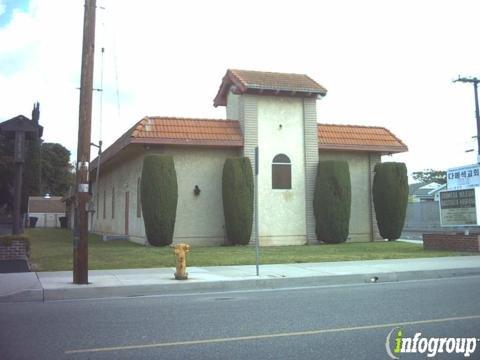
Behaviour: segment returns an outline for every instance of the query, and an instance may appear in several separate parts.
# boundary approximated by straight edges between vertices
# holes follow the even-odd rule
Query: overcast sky
[[[444,169],[476,162],[476,152],[464,152],[477,146],[473,88],[471,84],[451,83],[459,75],[480,76],[479,16],[480,1],[405,0],[243,1],[147,1],[97,0],[95,87],[100,88],[103,68],[103,112],[100,106],[100,92],[94,92],[92,141],[98,142],[101,125],[104,144],[108,146],[145,115],[209,118],[225,118],[225,107],[213,108],[213,101],[223,76],[228,68],[307,74],[328,89],[328,95],[317,104],[318,122],[325,123],[385,126],[408,145],[409,153],[383,158],[406,163],[410,173],[425,168]],[[44,141],[61,143],[72,151],[72,160],[76,157],[79,91],[84,5],[84,0],[0,0],[0,122],[22,113],[29,117],[35,100],[41,103],[41,123],[44,127]],[[105,49],[102,66],[101,47]]]

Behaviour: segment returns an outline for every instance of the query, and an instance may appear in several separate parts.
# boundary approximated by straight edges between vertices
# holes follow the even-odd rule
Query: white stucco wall
[[[163,152],[173,156],[177,175],[178,189],[178,198],[177,213],[174,237],[174,242],[184,242],[190,244],[216,245],[223,244],[225,240],[224,220],[222,194],[222,180],[223,166],[226,158],[239,156],[239,150],[224,149],[191,148],[169,147]],[[200,196],[195,196],[193,191],[196,184],[201,189]]]
[[[226,115],[228,120],[240,120],[241,126],[243,130],[240,111],[241,111],[241,96],[239,95],[234,94],[230,91],[227,96]]]
[[[372,241],[372,228],[375,237],[376,228],[375,215],[373,211],[371,192],[371,181],[373,181],[373,175],[372,170],[374,165],[380,161],[380,155],[365,153],[367,152],[345,152],[320,150],[319,155],[320,161],[331,160],[342,160],[348,162],[349,166],[351,181],[352,198],[350,224],[350,231],[348,241]],[[370,224],[373,219],[373,225]]]
[[[178,200],[174,239],[175,243],[183,242],[195,245],[216,245],[224,243],[224,224],[222,194],[222,175],[224,162],[227,157],[239,156],[239,150],[231,149],[219,149],[195,147],[171,147],[152,149],[146,152],[152,154],[164,154],[173,156],[177,175],[178,189]],[[103,173],[100,178],[98,218],[95,231],[102,234],[125,234],[125,193],[129,191],[129,236],[130,240],[141,243],[146,243],[143,217],[137,217],[137,184],[142,170],[143,154],[138,157],[121,162],[114,170]],[[115,216],[112,220],[112,186],[115,186]],[[106,188],[106,219],[103,219],[103,192]],[[199,196],[195,196],[193,192],[194,186],[198,185],[201,191]]]
[[[128,236],[144,238],[144,233],[143,218],[137,218],[137,183],[141,173],[143,155],[139,155],[121,162],[116,166],[114,170],[106,170],[101,168],[99,183],[98,202],[94,198],[94,204],[98,207],[94,216],[95,228],[95,232],[104,234],[125,235],[126,203],[126,193],[128,192],[129,203],[128,210]],[[112,219],[112,188],[115,189],[114,216]],[[104,190],[106,195],[104,202]],[[95,189],[95,182],[92,187]],[[105,219],[104,216],[104,207],[105,209]]]
[[[303,114],[303,102],[301,98],[274,97],[259,96],[257,101],[258,105],[258,119],[259,165],[259,180],[258,195],[260,245],[283,245],[304,244],[306,240],[305,197],[305,164]],[[286,190],[272,189],[272,159],[279,154],[285,154],[291,159],[292,189]]]

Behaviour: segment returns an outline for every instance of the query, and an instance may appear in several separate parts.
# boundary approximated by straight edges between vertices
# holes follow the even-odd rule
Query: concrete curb
[[[0,294],[0,303],[9,302],[43,301],[43,288],[36,273],[28,272],[23,273],[0,274],[0,288],[2,291]]]
[[[107,270],[89,270],[90,285],[72,285],[72,271],[0,274],[0,303],[11,302],[44,301],[161,295],[170,295],[272,289],[331,286],[368,283],[381,283],[448,278],[465,276],[480,275],[480,256],[455,256],[453,257],[405,259],[393,259],[312,263],[278,264],[265,264],[260,267],[260,277],[255,276],[255,265],[243,265],[200,267],[189,267],[189,279],[185,281],[177,281],[173,279],[174,268],[115,269]]]
[[[93,299],[119,297],[133,297],[157,295],[176,295],[190,293],[199,293],[269,289],[295,288],[304,287],[341,285],[371,283],[379,283],[434,279],[480,275],[480,267],[476,268],[467,268],[390,272],[356,274],[295,277],[266,277],[247,279],[239,279],[223,281],[189,281],[181,282],[172,280],[173,283],[138,285],[103,286],[79,285],[75,287],[69,287],[50,289],[30,289],[0,297],[0,302],[50,301],[84,299]]]
[[[24,290],[10,294],[6,295],[0,296],[0,303],[23,302],[40,302],[44,301],[44,293],[43,289],[30,289],[28,290]]]

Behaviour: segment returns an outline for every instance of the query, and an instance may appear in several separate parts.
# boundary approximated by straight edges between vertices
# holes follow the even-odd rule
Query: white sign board
[[[480,164],[470,165],[447,169],[447,189],[450,190],[465,189],[480,186]]]
[[[457,190],[448,190],[440,192],[440,202],[439,200],[441,226],[472,226],[479,225],[480,215],[480,187]]]

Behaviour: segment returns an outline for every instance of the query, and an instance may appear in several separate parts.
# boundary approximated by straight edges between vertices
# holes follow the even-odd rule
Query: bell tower
[[[255,148],[259,147],[258,202],[258,224],[260,244],[265,246],[276,245],[298,245],[316,241],[313,202],[314,185],[318,160],[318,141],[316,111],[316,100],[326,95],[326,89],[306,75],[238,70],[228,70],[222,81],[220,88],[214,100],[214,106],[226,106],[227,118],[231,120],[239,120],[244,137],[243,156],[249,157],[253,165],[255,160]],[[251,238],[255,238],[254,231]]]

